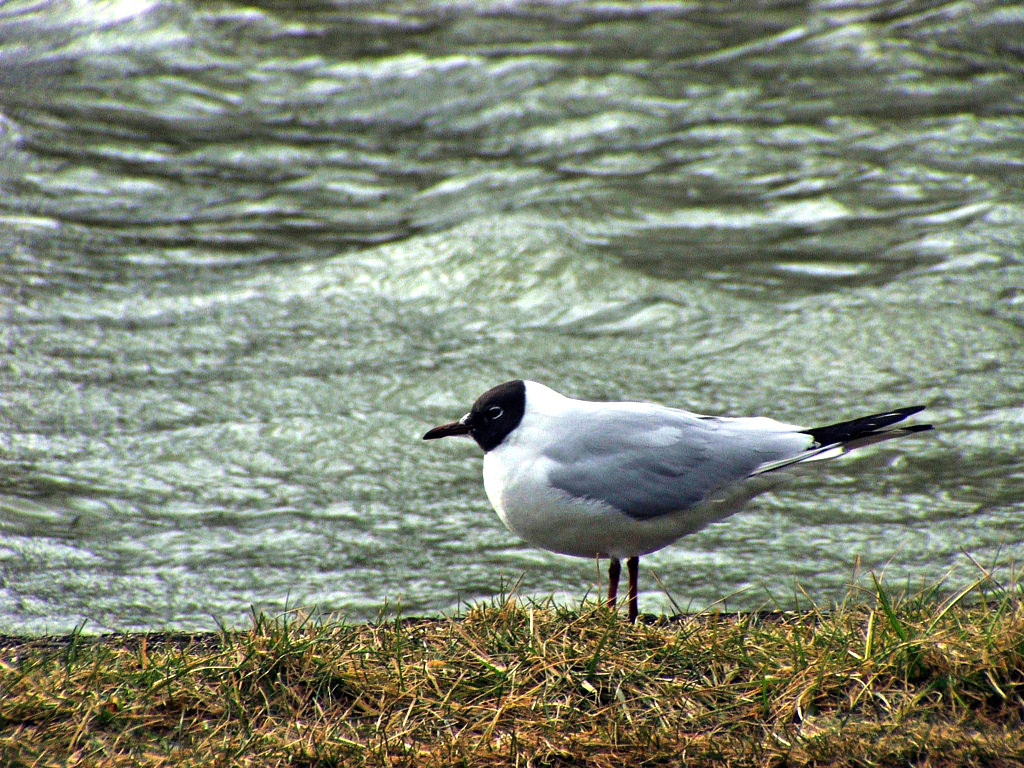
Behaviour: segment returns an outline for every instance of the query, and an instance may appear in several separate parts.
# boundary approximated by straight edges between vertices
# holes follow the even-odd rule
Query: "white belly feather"
[[[503,444],[485,455],[483,471],[485,490],[492,505],[507,528],[531,544],[558,553],[581,557],[609,557],[625,558],[649,553],[733,513],[751,498],[782,480],[781,475],[756,477],[732,487],[727,493],[699,505],[677,512],[645,520],[631,518],[601,501],[577,498],[547,483],[550,460],[519,450],[513,445]]]

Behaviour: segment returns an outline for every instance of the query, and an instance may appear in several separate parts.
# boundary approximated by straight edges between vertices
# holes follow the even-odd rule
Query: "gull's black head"
[[[424,440],[428,440],[450,436],[465,435],[472,437],[485,452],[495,448],[520,424],[525,410],[526,392],[525,383],[521,380],[514,380],[499,385],[487,391],[477,399],[469,412],[457,421],[435,427],[422,436]]]

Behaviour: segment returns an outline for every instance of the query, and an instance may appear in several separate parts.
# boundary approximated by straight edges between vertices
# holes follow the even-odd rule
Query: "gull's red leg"
[[[628,619],[630,623],[635,623],[638,616],[638,575],[639,557],[632,557],[627,559],[628,579]]]
[[[610,560],[608,570],[608,592],[607,603],[608,607],[614,609],[616,605],[618,585],[621,571],[620,559],[612,557]]]

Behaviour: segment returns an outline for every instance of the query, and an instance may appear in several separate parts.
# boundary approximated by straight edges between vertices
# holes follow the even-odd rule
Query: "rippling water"
[[[522,375],[580,397],[655,400],[707,413],[771,414],[796,423],[823,423],[897,405],[926,403],[939,432],[865,452],[759,500],[743,513],[644,560],[642,609],[700,608],[727,596],[730,608],[790,603],[800,590],[823,603],[841,597],[857,566],[914,589],[946,577],[951,588],[980,576],[975,561],[1005,581],[1024,554],[1024,73],[1024,10],[1004,3],[520,4],[75,2],[6,1],[0,8],[0,631],[190,627],[240,624],[248,610],[315,605],[353,619],[375,618],[385,605],[438,613],[507,589],[574,600],[600,582],[595,564],[531,550],[504,530],[485,500],[474,445],[422,443],[425,428],[457,416],[489,385]]]

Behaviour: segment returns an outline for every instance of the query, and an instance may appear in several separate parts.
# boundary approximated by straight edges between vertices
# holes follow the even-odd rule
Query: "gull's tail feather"
[[[876,443],[934,429],[932,424],[917,424],[899,427],[892,426],[923,410],[926,406],[912,406],[803,431],[812,438],[813,442],[809,449],[793,457],[763,464],[752,474],[756,475],[804,462],[831,459],[858,448]]]

